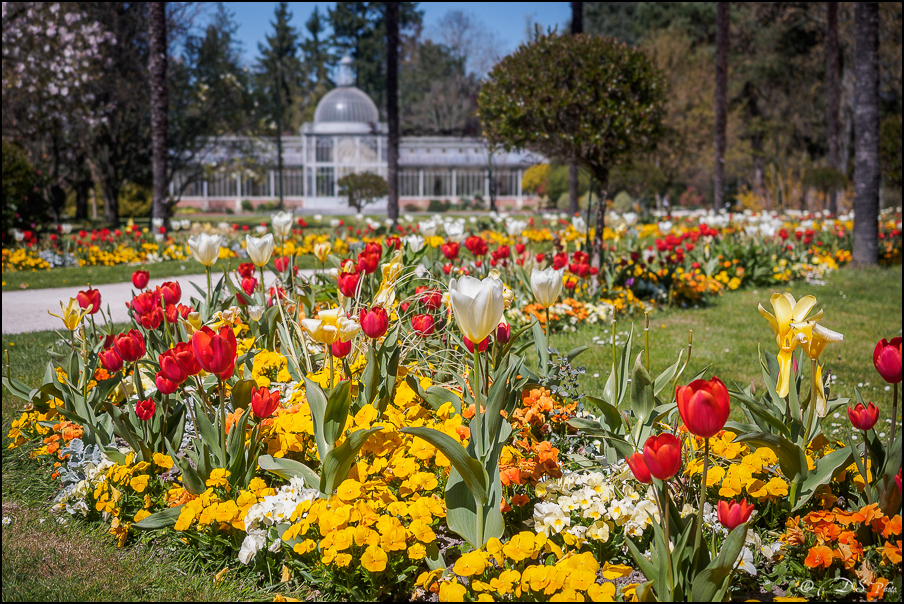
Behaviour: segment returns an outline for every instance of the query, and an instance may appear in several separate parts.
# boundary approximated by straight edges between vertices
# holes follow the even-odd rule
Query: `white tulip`
[[[425,238],[432,237],[436,235],[438,224],[432,219],[428,221],[423,221],[419,223],[419,231],[421,235]]]
[[[73,228],[72,224],[67,223],[63,223],[61,227],[63,234],[69,234],[72,232]]]
[[[246,235],[247,251],[250,258],[255,265],[259,267],[265,266],[269,261],[274,249],[274,241],[272,233],[259,238],[254,237],[250,235]]]
[[[580,216],[574,216],[572,219],[572,225],[576,232],[581,235],[585,235],[587,232],[587,224],[584,218]]]
[[[281,240],[285,240],[291,232],[294,220],[291,212],[280,212],[272,216],[272,229]]]
[[[423,237],[416,235],[411,235],[403,238],[403,242],[408,245],[410,250],[415,253],[419,252],[425,245],[425,241]]]
[[[164,222],[163,218],[154,217],[156,218],[152,218],[152,226],[155,230],[158,229],[163,226]]]
[[[622,216],[628,226],[633,226],[637,221],[638,217],[636,213],[632,212],[627,212]]]
[[[211,235],[204,233],[200,233],[202,234],[191,236],[188,240],[189,249],[193,257],[201,264],[209,267],[215,263],[219,255],[220,248],[223,243],[223,236],[215,235]]]
[[[262,305],[252,305],[247,308],[250,318],[255,321],[259,321],[262,316],[265,309]]]
[[[460,243],[464,237],[465,232],[464,223],[465,222],[457,220],[448,222],[443,225],[448,240],[453,242]]]
[[[313,217],[314,221],[319,222],[320,222],[323,220],[323,216],[320,214],[315,214]]]
[[[673,223],[670,221],[662,221],[658,223],[658,227],[662,235],[668,235],[671,231],[673,227]]]
[[[334,229],[339,227],[341,223],[341,219],[335,219],[335,218],[330,220],[330,227]]]
[[[512,237],[519,237],[526,228],[528,223],[526,221],[516,220],[507,220],[506,226],[507,234]]]
[[[540,305],[545,308],[551,307],[556,301],[562,289],[564,269],[555,270],[551,267],[542,271],[535,269],[531,272],[530,282],[531,288],[535,298]]]
[[[504,299],[502,282],[490,276],[482,280],[467,276],[457,280],[453,278],[449,285],[450,300],[454,316],[458,325],[464,336],[476,344],[481,342],[494,332],[502,318],[504,311]]]

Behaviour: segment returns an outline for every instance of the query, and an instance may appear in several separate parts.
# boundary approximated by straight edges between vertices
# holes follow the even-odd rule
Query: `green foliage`
[[[12,228],[33,229],[35,225],[41,225],[49,220],[47,200],[39,193],[43,183],[42,178],[28,160],[24,150],[4,139],[2,143],[2,229],[4,241],[11,236]]]
[[[337,181],[339,189],[339,194],[347,197],[349,206],[359,211],[368,204],[388,195],[389,185],[383,177],[370,172],[348,174]]]
[[[486,137],[509,148],[518,147],[532,149],[560,160],[576,161],[590,171],[599,182],[607,182],[610,168],[625,156],[650,148],[662,134],[666,91],[665,79],[643,53],[611,39],[597,38],[586,35],[561,36],[550,34],[539,38],[500,61],[490,73],[479,97],[479,113]]]
[[[901,138],[902,128],[902,114],[891,115],[882,120],[880,127],[880,162],[882,169],[882,173],[888,184],[900,187],[902,183],[902,142]]]
[[[826,193],[835,190],[843,189],[847,184],[847,179],[845,174],[834,168],[826,166],[810,168],[804,175],[802,179],[802,185],[815,188],[821,192]]]
[[[121,216],[135,218],[150,216],[151,207],[153,202],[153,193],[151,187],[140,185],[132,182],[128,182],[119,190],[119,207]]]

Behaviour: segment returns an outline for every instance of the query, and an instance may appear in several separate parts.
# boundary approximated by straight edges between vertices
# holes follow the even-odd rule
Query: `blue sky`
[[[524,40],[526,17],[544,28],[558,26],[561,31],[569,21],[571,9],[569,2],[522,2],[518,3],[502,2],[422,2],[419,6],[424,12],[424,32],[428,33],[449,10],[462,10],[476,16],[496,39],[506,52],[511,52]],[[234,13],[238,28],[237,36],[242,43],[245,61],[250,66],[257,56],[258,43],[263,43],[272,29],[271,24],[277,2],[233,2],[226,5]],[[304,23],[317,5],[325,13],[327,8],[334,6],[334,2],[289,2],[293,17],[292,24],[300,33],[304,33]]]

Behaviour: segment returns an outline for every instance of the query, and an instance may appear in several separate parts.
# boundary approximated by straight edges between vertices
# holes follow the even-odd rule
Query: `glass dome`
[[[366,93],[354,87],[340,87],[329,92],[319,102],[315,112],[314,124],[335,123],[375,124],[379,122],[379,114],[375,104]]]

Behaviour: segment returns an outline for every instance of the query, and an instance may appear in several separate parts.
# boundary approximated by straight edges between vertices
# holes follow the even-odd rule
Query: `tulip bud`
[[[166,378],[162,372],[158,372],[155,379],[155,383],[158,390],[161,394],[166,395],[173,394],[178,388],[179,384]]]
[[[504,297],[502,283],[497,279],[490,277],[480,280],[466,276],[459,279],[451,279],[449,286],[449,298],[456,321],[463,335],[473,342],[481,342],[494,332],[502,319],[504,311]]]
[[[352,341],[342,342],[341,340],[337,340],[337,341],[331,344],[331,351],[333,356],[337,358],[343,358],[347,356],[351,351],[352,347]]]
[[[95,314],[100,310],[101,298],[99,290],[89,288],[87,291],[79,291],[76,298],[81,309],[88,309],[87,314]]]
[[[496,331],[496,340],[502,344],[506,344],[510,340],[511,336],[511,327],[509,323],[503,322],[498,325]]]
[[[162,293],[165,306],[166,305],[173,305],[178,303],[181,298],[181,287],[178,282],[170,281],[171,282],[166,282],[157,288],[156,295],[158,301]]]
[[[531,272],[530,283],[532,292],[538,304],[544,308],[549,308],[555,303],[562,289],[564,269],[549,268],[542,271],[535,269]]]
[[[266,388],[262,387],[256,387],[252,389],[252,395],[251,404],[253,413],[260,419],[265,419],[271,415],[279,407],[280,393],[278,390],[270,391]]]
[[[137,329],[131,329],[130,332],[117,335],[114,341],[114,349],[124,362],[134,362],[144,356],[146,350],[144,337]]]
[[[474,342],[470,340],[467,336],[463,336],[463,341],[468,351],[472,354],[474,353]],[[478,344],[478,351],[483,352],[487,349],[489,342],[489,338],[485,338]]]
[[[663,433],[657,436],[650,436],[645,443],[643,455],[646,465],[652,476],[664,481],[669,479],[679,471],[681,464],[681,443],[675,436],[669,433]]]
[[[272,216],[272,221],[271,225],[273,230],[280,239],[284,241],[288,237],[291,232],[292,226],[294,222],[292,214],[289,212],[281,212]]]
[[[361,309],[360,320],[361,330],[369,337],[373,339],[377,339],[383,336],[386,332],[388,328],[389,318],[386,310],[381,307],[374,307],[368,311]]]
[[[328,242],[323,242],[314,245],[314,254],[317,259],[323,264],[331,251],[331,244]]]
[[[679,386],[676,392],[677,408],[689,432],[703,438],[709,438],[716,435],[724,426],[730,412],[729,394],[723,382],[717,376],[708,381],[699,379],[686,386]]]
[[[630,456],[626,458],[626,461],[636,479],[640,482],[646,484],[651,484],[652,482],[650,471],[646,465],[643,454],[639,452],[635,452]]]
[[[263,267],[268,263],[274,250],[274,241],[272,233],[259,238],[254,237],[249,234],[246,237],[246,248],[249,256],[253,263],[258,267]]]
[[[223,238],[218,235],[211,235],[204,233],[188,238],[188,243],[191,254],[201,264],[209,267],[215,263],[219,255],[220,248],[223,243]]]
[[[142,290],[147,286],[149,279],[149,272],[145,270],[139,270],[134,272],[132,276],[132,280],[133,286],[137,289]]]
[[[355,296],[360,278],[360,273],[356,272],[341,272],[338,277],[338,289],[346,297],[351,298]]]
[[[241,286],[242,290],[249,296],[253,295],[258,283],[256,279],[252,277],[242,279]]]
[[[254,277],[255,271],[255,267],[253,263],[241,263],[238,267],[237,271],[242,279]]]
[[[871,401],[866,408],[862,403],[858,403],[855,407],[849,407],[848,412],[849,418],[853,426],[857,429],[866,431],[874,427],[879,418],[879,409]]]
[[[435,327],[435,322],[431,315],[427,314],[418,314],[412,318],[411,322],[413,330],[423,337],[426,337],[434,333]]]
[[[154,416],[156,409],[156,404],[153,399],[149,398],[136,403],[136,415],[143,421],[149,421]]]
[[[101,351],[98,353],[98,357],[103,368],[109,372],[114,373],[120,371],[123,366],[123,361],[115,349],[110,348]]]
[[[717,512],[720,523],[729,531],[748,521],[754,509],[754,505],[748,505],[746,498],[740,502],[733,500],[729,502],[723,500],[718,502],[718,507]]]
[[[902,337],[895,337],[889,342],[884,338],[877,343],[873,355],[874,365],[882,378],[889,384],[896,384],[902,382]]]
[[[196,359],[201,368],[211,373],[217,374],[221,379],[225,380],[232,376],[235,367],[237,346],[234,333],[230,327],[223,326],[217,334],[210,327],[204,326],[192,335],[192,347]]]
[[[261,318],[265,309],[262,305],[256,305],[248,307],[249,317],[255,321],[259,321]]]

